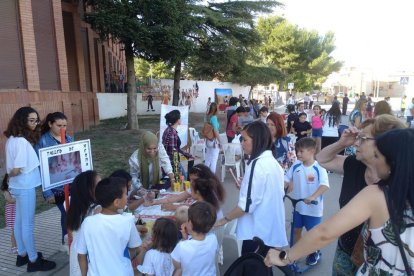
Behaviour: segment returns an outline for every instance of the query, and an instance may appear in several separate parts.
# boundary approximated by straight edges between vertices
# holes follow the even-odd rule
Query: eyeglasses
[[[28,122],[31,124],[37,124],[41,121],[37,118],[28,118]]]
[[[356,137],[356,141],[357,140],[361,143],[362,143],[368,140],[375,140],[375,138],[363,136],[357,135]]]

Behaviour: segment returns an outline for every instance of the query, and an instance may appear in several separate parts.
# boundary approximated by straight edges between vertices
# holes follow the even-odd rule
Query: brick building
[[[95,32],[82,19],[84,8],[81,1],[65,0],[0,0],[0,131],[4,131],[10,118],[19,107],[29,105],[35,108],[39,113],[42,120],[48,112],[61,111],[68,116],[68,132],[72,134],[76,131],[86,130],[99,123],[99,113],[96,93],[109,91],[110,72],[126,72],[125,57],[120,45],[111,41],[101,42]],[[4,146],[6,138],[1,132],[0,139],[0,172],[4,170]]]

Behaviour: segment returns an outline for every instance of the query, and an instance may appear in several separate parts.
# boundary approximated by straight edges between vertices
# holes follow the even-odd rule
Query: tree
[[[304,91],[311,89],[321,84],[327,76],[331,73],[339,70],[343,63],[334,60],[330,55],[335,48],[334,41],[334,34],[330,32],[321,37],[317,32],[299,28],[291,24],[285,19],[281,17],[271,17],[269,18],[260,18],[258,22],[257,29],[261,36],[263,43],[260,50],[264,57],[265,62],[273,65],[281,71],[282,75],[282,80],[279,86],[279,90],[287,89],[286,82],[294,82],[297,89]]]
[[[173,76],[173,72],[171,66],[170,66],[164,62],[160,61],[161,62],[151,62],[141,58],[134,58],[134,64],[136,77],[141,80],[144,80],[149,78],[158,79],[163,79],[172,78]]]

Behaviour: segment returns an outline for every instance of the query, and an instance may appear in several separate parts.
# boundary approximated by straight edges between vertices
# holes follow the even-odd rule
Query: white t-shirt
[[[155,249],[150,249],[145,255],[143,264],[137,266],[138,271],[144,274],[147,274],[159,276],[171,276],[174,271],[174,267],[172,261],[171,255],[169,253],[161,252]]]
[[[262,239],[267,246],[276,247],[283,247],[288,245],[286,234],[285,221],[285,211],[283,199],[284,193],[284,171],[273,156],[271,151],[267,150],[259,156],[255,166],[252,180],[251,197],[252,202],[249,208],[249,212],[238,218],[236,232],[237,239],[242,240],[251,240],[256,236]],[[241,185],[238,205],[242,210],[246,211],[246,205],[248,186],[251,168],[253,161],[246,167],[245,175]]]
[[[175,248],[171,254],[171,257],[177,262],[181,263],[182,272],[182,276],[193,276],[197,275],[210,276],[216,276],[216,253],[218,249],[218,245],[216,237],[214,234],[207,234],[204,240],[201,241],[192,239],[188,240],[180,241]]]
[[[285,182],[293,182],[293,190],[290,195],[293,199],[302,199],[306,198],[310,196],[322,185],[329,187],[329,181],[327,171],[322,167],[321,167],[316,160],[312,165],[308,167],[304,166],[302,162],[298,160],[292,165],[288,171],[285,176]],[[323,217],[323,195],[319,196],[317,199],[318,203],[317,205],[311,204],[306,204],[302,202],[297,203],[296,207],[296,211],[301,214],[316,217]]]
[[[414,108],[414,104],[411,102],[410,101],[407,105],[406,110],[405,108],[404,115],[405,117],[410,116],[412,116],[411,110]]]
[[[41,185],[41,180],[39,168],[40,163],[35,151],[33,147],[26,139],[22,137],[18,137],[10,136],[6,143],[6,169],[8,174],[15,168],[22,168],[22,173],[14,177],[10,177],[9,183],[9,187],[15,189],[27,189],[34,188]]]
[[[126,247],[131,248],[139,247],[142,243],[134,223],[133,216],[113,215],[96,214],[96,215],[87,217],[82,223],[77,244],[77,250],[78,254],[88,254],[89,263],[88,266],[88,276],[92,276],[97,275],[102,276],[106,275],[110,276],[117,275],[134,275],[130,258],[124,257],[124,251]]]
[[[323,131],[322,136],[325,137],[339,137],[338,128],[338,126],[335,122],[335,124],[332,122],[333,118],[333,116],[329,116],[325,115],[323,119],[324,122],[323,127]],[[329,120],[331,119],[330,126],[329,124]]]

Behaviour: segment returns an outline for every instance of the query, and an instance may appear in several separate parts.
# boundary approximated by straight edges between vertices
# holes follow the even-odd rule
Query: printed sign
[[[40,167],[42,182],[42,190],[44,191],[71,183],[78,174],[85,171],[93,169],[92,162],[92,157],[90,144],[90,140],[84,140],[63,144],[45,148],[39,150]]]
[[[178,110],[180,111],[181,119],[181,123],[177,128],[178,135],[181,141],[181,148],[185,147],[187,145],[188,131],[189,106],[175,106],[161,104],[160,127],[160,144],[162,141],[162,136],[164,132],[167,127],[165,117],[166,114],[174,110]]]

